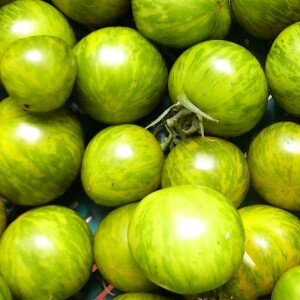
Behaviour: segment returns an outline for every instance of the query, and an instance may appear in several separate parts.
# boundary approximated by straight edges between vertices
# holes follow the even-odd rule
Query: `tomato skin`
[[[31,299],[66,299],[79,291],[86,283],[90,277],[93,263],[93,251],[92,247],[93,239],[91,229],[82,217],[70,208],[58,205],[44,205],[27,211],[10,223],[0,239],[0,272],[6,281],[13,295],[18,299],[30,300]]]
[[[73,0],[52,0],[51,2],[57,7],[66,15],[73,20],[86,26],[93,28],[97,28],[112,25],[123,16],[130,10],[130,1],[128,0],[99,1],[95,0],[89,1]]]
[[[169,75],[168,88],[172,103],[183,102],[182,99],[187,99],[201,111],[213,119],[213,120],[203,117],[204,132],[215,136],[228,137],[232,137],[242,135],[254,128],[260,120],[265,112],[267,107],[267,102],[269,94],[267,80],[263,69],[257,58],[249,51],[244,47],[233,42],[222,40],[209,40],[197,44],[187,49],[177,58],[170,71]]]
[[[143,273],[139,267],[133,259],[129,250],[127,234],[128,230],[128,225],[138,203],[130,203],[114,209],[101,221],[94,238],[94,259],[99,271],[105,280],[111,284],[116,288],[124,292],[149,292],[157,289],[157,286],[150,281]]]
[[[248,164],[250,169],[251,181],[254,187],[264,200],[275,206],[289,210],[300,210],[300,188],[299,184],[300,178],[299,166],[300,162],[300,125],[289,121],[282,121],[270,125],[261,130],[251,143],[248,152]]]
[[[299,21],[300,15],[299,3],[298,0],[231,0],[231,5],[233,14],[238,23],[250,34],[260,39],[271,40],[275,39],[282,30],[295,22]]]
[[[81,180],[84,188],[88,196],[96,203],[106,206],[117,206],[140,200],[149,193],[159,188],[161,179],[161,175],[164,162],[164,153],[159,143],[152,133],[140,126],[132,124],[121,124],[107,127],[94,136],[86,148],[83,159],[81,171]]]
[[[6,281],[5,280],[1,274],[0,277],[0,300],[13,300],[13,298],[10,290],[8,286]]]
[[[230,299],[231,296],[234,299],[255,300],[262,296],[270,295],[277,281],[283,273],[300,263],[300,219],[293,214],[280,208],[275,207],[268,205],[256,204],[240,208],[239,212],[244,224],[246,238],[245,247],[245,252],[243,260],[236,272],[221,288],[223,295],[220,299]]]
[[[135,23],[138,29],[144,36],[158,44],[173,48],[185,49],[199,42],[210,39],[223,39],[230,29],[231,23],[231,16],[229,6],[227,0],[200,0],[196,1],[190,0],[182,0],[178,1],[168,0],[163,1],[155,0],[132,0],[132,10]]]
[[[300,65],[298,58],[300,54],[299,40],[300,38],[300,22],[296,22],[282,30],[273,42],[271,47],[267,55],[265,66],[265,70],[271,94],[275,100],[285,111],[294,116],[299,117],[300,115],[300,107],[298,99],[300,95],[299,89],[300,77],[299,69]]]
[[[38,1],[29,0],[25,1],[11,1],[7,4],[0,7],[0,33],[1,37],[0,44],[0,56],[3,54],[5,49],[11,42],[21,38],[37,35],[49,35],[58,37],[64,40],[68,44],[73,47],[76,43],[76,39],[74,31],[70,24],[63,14],[51,4],[43,1]]]
[[[276,283],[271,295],[271,300],[276,300],[287,299],[296,300],[300,298],[300,288],[299,284],[300,276],[300,267],[299,265],[290,269],[284,273],[282,275]]]
[[[162,175],[162,187],[164,188],[169,186],[189,184],[197,184],[207,186],[217,190],[223,194],[237,207],[243,202],[249,188],[250,180],[250,173],[246,159],[241,151],[232,143],[220,138],[206,136],[206,137],[197,136],[185,139],[172,149],[168,155],[165,162]]]
[[[163,57],[156,47],[136,30],[130,27],[114,26],[110,26],[93,31],[82,38],[74,47],[74,52],[78,63],[77,74],[74,89],[74,99],[83,111],[92,118],[106,124],[122,124],[135,122],[150,114],[158,104],[162,97],[167,84],[168,75],[168,71],[166,63]]]
[[[161,189],[150,194],[140,201],[129,224],[128,233],[128,240],[129,248],[133,257],[148,278],[156,284],[172,292],[183,294],[195,294],[213,289],[225,283],[233,274],[241,262],[244,252],[245,241],[243,224],[235,207],[220,193],[210,188],[194,185],[183,185]]]
[[[66,192],[79,174],[85,146],[84,135],[83,129],[79,120],[70,110],[65,107],[61,107],[56,110],[42,114],[26,111],[21,108],[10,98],[6,98],[0,102],[0,195],[12,202],[19,205],[33,206],[47,203],[54,200]]]

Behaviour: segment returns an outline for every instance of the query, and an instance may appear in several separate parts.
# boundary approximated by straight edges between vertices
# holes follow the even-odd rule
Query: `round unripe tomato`
[[[219,138],[206,136],[206,137],[197,136],[187,138],[174,147],[169,153],[165,161],[162,176],[162,188],[170,186],[190,184],[196,184],[210,187],[222,193],[237,207],[243,202],[249,188],[250,180],[250,173],[246,159],[240,149],[231,142]]]
[[[93,251],[92,246],[93,240],[91,230],[83,218],[71,209],[57,205],[49,205],[29,210],[21,215],[11,223],[9,225],[3,234],[0,241],[0,272],[6,281],[13,295],[19,299],[66,299],[80,290],[90,277],[93,263]]]
[[[300,288],[299,284],[300,278],[300,266],[298,265],[288,270],[284,273],[282,275],[276,283],[271,295],[271,300],[279,300],[286,299],[295,300],[300,299]]]
[[[17,0],[0,7],[0,58],[8,45],[15,40],[26,37],[38,35],[49,35],[61,38],[71,46],[75,45],[76,39],[75,34],[69,22],[61,12],[52,5],[46,2],[42,1],[29,0],[25,1]]]
[[[282,32],[281,31],[274,41],[267,55],[265,69],[268,82],[271,93],[275,101],[287,112],[292,115],[300,117],[300,105],[298,100],[300,96],[300,63],[298,59],[300,54],[300,48],[299,44],[300,38],[300,22],[297,22],[285,28]]]
[[[124,205],[113,210],[102,219],[96,231],[94,239],[94,256],[95,262],[99,271],[105,280],[111,284],[116,288],[124,292],[150,292],[158,287],[148,279],[133,259],[129,250],[127,234],[128,230],[128,225],[138,203],[129,203],[131,204]]]
[[[243,222],[245,230],[245,252],[243,260],[233,276],[221,287],[224,294],[224,299],[239,299],[252,300],[257,299],[262,296],[270,295],[277,281],[284,272],[300,263],[300,219],[293,214],[283,209],[267,205],[257,204],[243,207],[238,210]],[[282,299],[290,299],[285,297]]]
[[[231,16],[229,6],[227,0],[200,0],[196,1],[192,0],[166,0],[162,1],[156,0],[132,0],[132,10],[135,23],[138,29],[144,36],[158,44],[173,48],[187,48],[197,43],[205,40],[218,39],[223,39],[229,31],[231,24]]]
[[[148,194],[159,188],[161,179],[161,175],[164,163],[164,153],[159,143],[152,133],[140,126],[132,124],[121,124],[107,127],[96,134],[88,144],[83,157],[81,172],[81,179],[83,187],[89,197],[96,203],[106,206],[117,206],[140,200]]]
[[[79,106],[89,116],[103,123],[111,124],[130,123],[139,120],[149,114],[156,107],[164,92],[167,84],[168,72],[166,63],[158,49],[136,30],[128,27],[123,27],[116,26],[98,29],[87,35],[78,42],[74,48],[74,52],[76,56],[78,64],[77,76],[75,86],[74,95]]]
[[[73,20],[79,23],[90,27],[95,28],[113,25],[115,21],[119,20],[122,17],[130,10],[130,0],[90,0],[85,1],[79,0],[52,0],[52,3],[57,7],[67,16]]]
[[[261,130],[251,143],[248,152],[248,164],[250,169],[251,179],[253,185],[255,189],[261,196],[265,200],[271,204],[289,210],[300,210],[300,188],[299,184],[300,178],[300,172],[299,168],[300,160],[300,125],[293,122],[285,121],[281,121],[270,125]]]
[[[269,94],[267,80],[263,69],[258,60],[252,53],[242,46],[232,42],[224,40],[210,40],[195,45],[187,49],[177,58],[170,71],[168,85],[169,94],[173,104],[178,102],[187,107],[190,103],[197,108],[200,112],[196,112],[202,120],[205,132],[214,136],[231,137],[241,135],[253,129],[260,120],[265,112],[267,107],[267,102]]]
[[[298,0],[231,0],[231,6],[234,17],[241,26],[249,33],[259,39],[273,40],[286,27],[300,20],[300,9]]]
[[[0,101],[0,194],[8,200],[19,205],[26,205],[31,206],[44,204],[53,200],[64,194],[76,178],[80,170],[85,144],[82,125],[73,113],[65,107],[61,107],[54,111],[41,114],[23,110],[10,97]]]
[[[77,69],[76,59],[71,47],[60,38],[53,36],[40,35],[19,39],[13,42],[7,47],[5,52],[2,56],[1,61],[0,70],[2,82],[9,96],[25,110],[36,112],[47,112],[61,107],[68,99],[72,91]]]
[[[139,202],[129,223],[128,232],[128,243],[132,256],[148,278],[160,287],[179,294],[195,294],[217,288],[230,279],[242,261],[245,243],[243,223],[235,207],[220,193],[208,187],[193,185],[183,185],[161,189],[148,195]]]

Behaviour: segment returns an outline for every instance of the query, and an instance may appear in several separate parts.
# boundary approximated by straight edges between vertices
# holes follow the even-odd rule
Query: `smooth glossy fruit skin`
[[[196,136],[185,139],[173,148],[168,155],[165,161],[162,176],[162,188],[178,185],[193,184],[203,185],[214,189],[225,195],[229,201],[233,203],[235,207],[239,207],[243,201],[248,191],[250,182],[250,174],[247,162],[245,157],[239,148],[230,142],[220,138],[206,136],[206,137]]]
[[[62,107],[57,110],[43,114],[32,113],[19,108],[9,97],[0,102],[0,194],[11,202],[21,205],[37,205],[44,204],[55,199],[64,193],[75,179],[80,171],[81,163],[85,148],[85,144],[82,126],[77,118],[66,107]]]
[[[127,13],[128,13],[131,7],[131,4],[129,0],[88,0],[84,1],[78,0],[52,0],[51,2],[61,11],[70,18],[77,22],[90,27],[95,28],[113,25],[117,21]]]
[[[300,38],[300,21],[284,29],[276,38],[273,42],[271,47],[268,53],[265,66],[266,74],[271,93],[276,102],[287,112],[298,117],[300,116],[300,105],[298,99],[300,96],[300,70],[299,72],[300,64],[298,58],[300,54],[300,48],[299,44]]]
[[[4,279],[2,275],[0,275],[0,300],[13,300],[13,298],[10,290],[8,286],[6,281]]]
[[[150,194],[140,201],[129,224],[128,233],[129,248],[133,257],[148,278],[156,284],[170,291],[180,294],[195,294],[217,288],[226,282],[235,272],[243,258],[245,241],[243,224],[235,207],[220,193],[210,188],[194,185],[184,185],[161,189]]]
[[[135,210],[137,203],[129,203],[131,204],[124,205],[113,210],[101,221],[96,231],[94,239],[94,256],[95,262],[99,271],[105,280],[111,284],[116,288],[124,292],[149,292],[157,289],[157,286],[148,279],[133,259],[128,246],[128,240],[127,235],[129,222]]]
[[[121,124],[107,127],[96,134],[87,146],[83,158],[81,172],[81,179],[83,187],[88,196],[95,202],[102,205],[114,207],[137,201],[159,188],[164,161],[164,153],[159,143],[152,133],[140,126],[132,124]]]
[[[9,96],[24,109],[35,112],[46,112],[57,109],[66,103],[72,91],[76,76],[77,68],[77,64],[76,59],[71,47],[60,38],[53,36],[39,35],[41,36],[32,36],[16,40],[9,45],[2,56],[0,70],[2,82]]]
[[[254,55],[245,48],[235,43],[223,40],[213,40],[200,43],[184,51],[177,59],[170,70],[168,86],[170,97],[173,103],[179,102],[178,96],[186,96],[197,108],[219,122],[216,122],[203,119],[204,130],[209,134],[225,137],[239,136],[251,130],[260,120],[266,110],[268,97],[268,87],[266,77],[262,68],[259,62]]]
[[[293,214],[285,210],[267,205],[257,204],[243,207],[239,210],[245,229],[246,235],[245,254],[243,260],[239,268],[229,281],[222,287],[223,291],[227,298],[223,295],[220,299],[231,299],[230,296],[234,299],[255,300],[262,296],[270,295],[276,282],[284,272],[300,263],[300,220]]]
[[[71,209],[69,208],[57,205],[48,205],[32,209],[22,214],[8,226],[0,241],[0,271],[2,275],[7,282],[14,296],[19,299],[66,299],[80,290],[90,277],[93,261],[93,250],[92,246],[93,240],[90,228],[83,218]]]
[[[285,299],[296,300],[300,298],[300,288],[299,284],[300,278],[300,267],[299,265],[290,269],[283,274],[276,283],[271,295],[271,300],[278,300]]]
[[[147,38],[159,44],[174,48],[187,48],[201,41],[212,39],[223,39],[228,32],[231,26],[231,16],[227,0],[202,0],[198,1],[188,0],[182,0],[178,1],[170,0],[166,1],[150,0],[132,0],[132,8],[133,16],[138,30]]]
[[[157,294],[152,293],[130,292],[132,293],[128,293],[122,294],[114,298],[116,300],[171,300],[171,298]]]
[[[168,72],[166,64],[162,56],[155,46],[152,44],[136,30],[128,27],[120,27],[116,26],[99,29],[92,32],[80,40],[74,48],[74,52],[78,62],[78,70],[74,94],[80,107],[91,117],[101,122],[109,124],[131,123],[140,119],[149,114],[156,107],[162,96],[167,84]]]
[[[272,40],[277,37],[278,34],[288,26],[300,20],[300,8],[298,0],[231,0],[231,6],[234,17],[237,21],[247,32],[256,37],[262,39],[267,39]]]
[[[298,167],[300,163],[300,125],[293,122],[285,121],[277,122],[266,127],[257,135],[250,145],[248,153],[248,163],[250,170],[252,184],[261,197],[271,204],[289,210],[300,210],[300,189],[299,185],[300,175]]]
[[[0,8],[0,58],[4,52],[5,49],[11,42],[20,38],[36,35],[52,35],[61,38],[71,46],[75,45],[76,39],[75,34],[69,22],[61,12],[52,5],[43,1],[28,0],[26,1],[16,0],[18,1],[13,1],[5,5]]]

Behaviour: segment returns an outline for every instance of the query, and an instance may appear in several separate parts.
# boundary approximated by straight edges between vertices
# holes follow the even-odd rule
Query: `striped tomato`
[[[203,119],[204,130],[213,135],[224,136],[228,137],[241,135],[251,130],[259,122],[266,110],[268,97],[268,85],[264,71],[256,57],[244,47],[232,42],[223,40],[213,40],[200,43],[184,51],[177,59],[173,65],[169,75],[169,93],[173,103],[179,102],[184,106],[195,106],[198,112],[199,117]]]
[[[226,140],[214,137],[205,137],[198,136],[185,139],[171,150],[166,159],[163,170],[162,177],[162,187],[164,188],[169,186],[189,184],[196,184],[210,187],[222,193],[237,207],[242,203],[248,191],[250,180],[250,173],[246,159],[237,146]]]
[[[76,59],[71,47],[59,37],[40,35],[19,39],[11,43],[6,49],[5,53],[2,55],[0,68],[1,78],[3,84],[10,97],[24,109],[36,112],[47,112],[58,108],[64,104],[68,99],[72,91],[77,69]]]
[[[168,72],[166,64],[158,49],[136,30],[128,27],[122,27],[114,26],[96,30],[87,35],[76,44],[74,50],[78,63],[78,68],[74,94],[79,105],[89,116],[101,122],[110,124],[131,123],[140,119],[149,114],[157,105],[161,98],[167,83]]]
[[[255,204],[238,209],[244,225],[246,236],[245,252],[243,260],[236,272],[222,288],[223,296],[221,299],[232,299],[255,300],[262,296],[270,295],[276,283],[284,272],[300,263],[300,220],[295,215],[285,210],[267,205]],[[293,298],[284,297],[280,299],[291,299]]]
[[[231,16],[227,0],[200,0],[196,1],[190,0],[179,0],[175,1],[171,0],[166,1],[152,0],[132,0],[132,11],[136,26],[141,33],[149,39],[159,44],[175,48],[187,48],[199,42],[210,39],[220,39],[224,38],[230,29],[231,21]]]
[[[251,143],[248,152],[248,164],[250,169],[251,179],[253,186],[260,195],[264,199],[271,204],[289,210],[300,210],[300,185],[299,187],[300,175],[299,169],[300,161],[300,125],[289,121],[282,121],[270,125],[261,130]]]
[[[161,189],[150,194],[140,201],[129,223],[128,232],[128,243],[132,256],[148,278],[156,284],[172,292],[180,294],[194,294],[210,290],[220,286],[230,279],[242,261],[245,241],[243,223],[235,207],[220,193],[208,187],[193,185],[183,185]]]
[[[57,205],[47,205],[38,208],[34,208],[22,214],[9,225],[3,234],[0,241],[0,272],[6,281],[13,295],[19,299],[66,299],[80,290],[90,277],[93,261],[92,234],[89,225],[77,213],[68,208]]]
[[[112,25],[114,24],[114,22],[120,19],[130,10],[130,0],[119,0],[101,1],[95,0],[89,1],[75,0],[52,0],[51,2],[63,12],[67,16],[73,20],[79,23],[87,26],[93,28],[97,28]]]
[[[159,188],[164,161],[164,153],[159,143],[152,133],[140,126],[132,124],[124,124],[110,126],[102,130],[97,134],[93,138],[88,144],[83,157],[81,172],[81,179],[83,187],[89,197],[96,203],[107,206],[117,206],[140,200],[148,194]]]
[[[300,20],[300,8],[298,0],[231,0],[231,5],[233,14],[238,23],[249,33],[257,38],[273,40],[284,28]]]
[[[300,50],[299,44],[300,40],[300,21],[289,26],[280,33],[273,42],[270,50],[268,53],[265,66],[266,74],[271,93],[274,99],[286,112],[299,117],[300,115],[300,104],[298,100],[300,96],[300,64],[299,60]]]
[[[124,205],[113,210],[101,221],[94,238],[94,256],[95,262],[99,271],[105,280],[111,284],[116,288],[124,292],[148,292],[157,289],[157,286],[148,279],[133,259],[129,250],[127,237],[128,225],[138,203],[129,203],[131,204]]]
[[[77,118],[66,108],[62,107],[57,110],[42,114],[25,111],[13,102],[11,98],[7,98],[0,102],[0,195],[13,203],[21,205],[37,205],[44,204],[55,199],[64,193],[68,189],[79,173],[85,145],[82,126]]]
[[[12,41],[25,37],[36,35],[52,35],[61,38],[71,46],[75,44],[76,40],[74,31],[69,22],[61,12],[52,5],[46,2],[30,0],[24,1],[17,0],[0,7],[0,57],[3,54],[5,49]]]

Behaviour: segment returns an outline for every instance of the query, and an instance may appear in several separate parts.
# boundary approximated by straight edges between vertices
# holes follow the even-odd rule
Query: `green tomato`
[[[300,125],[293,122],[286,121],[282,121],[270,125],[261,130],[251,143],[248,152],[248,164],[250,169],[251,179],[253,186],[263,199],[275,206],[289,210],[300,210],[300,185],[299,187],[300,173],[298,167],[300,163]]]
[[[173,65],[170,72],[168,85],[170,97],[173,103],[181,102],[185,107],[186,102],[191,102],[197,109],[201,111],[200,115],[203,120],[204,130],[213,135],[228,137],[237,136],[241,135],[253,129],[260,120],[266,111],[268,98],[268,86],[265,74],[258,60],[253,54],[243,47],[235,43],[223,40],[213,40],[200,43],[184,51],[177,59]]]
[[[114,298],[116,300],[171,300],[171,298],[162,295],[151,293],[147,293],[135,292],[131,292],[133,293],[128,293],[122,294]]]
[[[295,300],[300,299],[300,288],[299,284],[300,278],[300,265],[298,265],[288,270],[284,273],[282,275],[276,283],[271,295],[271,300],[279,300],[286,299]]]
[[[223,39],[229,31],[231,24],[231,16],[229,6],[227,0],[200,0],[196,1],[192,0],[184,0],[178,1],[170,0],[166,1],[150,0],[132,0],[132,8],[133,16],[138,30],[147,38],[159,44],[174,48],[187,48],[199,42],[210,39]]]
[[[0,242],[0,272],[6,281],[13,295],[19,299],[66,299],[80,290],[90,277],[93,263],[92,234],[88,224],[75,212],[68,208],[57,205],[48,205],[29,210],[21,215],[10,224],[2,235]]]
[[[61,38],[71,46],[75,44],[76,40],[74,31],[70,24],[63,14],[60,11],[50,4],[43,1],[28,0],[26,1],[16,0],[18,1],[13,1],[5,5],[0,7],[0,58],[4,52],[6,48],[11,42],[20,38],[36,35],[52,35]]]
[[[159,188],[164,161],[164,153],[159,143],[156,139],[153,134],[142,127],[132,124],[121,124],[107,127],[96,134],[88,144],[83,157],[81,172],[81,179],[83,187],[89,197],[96,203],[106,206],[117,206],[137,201]]]
[[[300,8],[298,0],[231,0],[231,5],[233,14],[238,23],[249,33],[257,38],[273,40],[284,28],[300,20]]]
[[[156,47],[152,44],[136,30],[128,27],[108,27],[96,30],[87,35],[78,42],[74,48],[74,52],[78,62],[78,68],[75,86],[74,95],[78,104],[90,117],[104,123],[111,124],[130,123],[139,120],[149,114],[157,105],[161,99],[167,84],[168,72],[166,64],[162,56]]]
[[[0,194],[8,200],[16,204],[30,206],[44,204],[57,198],[65,192],[76,178],[80,170],[85,144],[82,126],[78,119],[67,108],[63,107],[47,113],[41,114],[25,111],[8,97],[0,102]]]
[[[13,300],[13,298],[10,290],[7,283],[3,277],[4,276],[0,275],[0,300]]]
[[[243,258],[245,241],[243,223],[235,207],[220,193],[208,187],[193,185],[183,185],[161,189],[150,194],[140,201],[129,223],[128,232],[128,243],[132,256],[148,278],[162,288],[178,294],[195,294],[211,290],[220,286],[230,279],[240,264]]]
[[[71,47],[61,39],[57,37],[40,35],[19,39],[13,42],[7,47],[5,52],[2,56],[0,70],[2,82],[10,97],[24,109],[35,112],[46,112],[57,109],[67,101],[72,91],[76,75],[77,67],[76,59]]]
[[[130,6],[131,2],[128,0],[99,0],[84,0],[86,1],[78,0],[52,0],[52,3],[57,7],[67,16],[73,20],[86,26],[93,27],[102,27],[112,25],[123,16],[130,11]]]
[[[274,99],[286,112],[299,117],[300,115],[300,105],[298,99],[300,96],[300,63],[298,59],[300,52],[299,39],[300,41],[300,21],[284,29],[275,39],[268,53],[265,66],[267,79],[268,81],[271,93]]]
[[[129,203],[131,204],[124,205],[113,210],[102,219],[96,231],[94,239],[94,256],[95,262],[99,271],[105,280],[111,284],[116,288],[124,292],[150,292],[158,287],[148,279],[133,259],[129,250],[127,234],[129,222],[136,208],[137,203]]]
[[[190,184],[196,184],[210,187],[222,193],[237,207],[242,203],[248,191],[250,182],[250,173],[246,159],[241,151],[232,143],[223,139],[205,136],[207,137],[195,136],[197,137],[190,137],[185,139],[172,149],[168,155],[165,162],[162,175],[162,188],[170,186]]]
[[[238,209],[244,225],[246,235],[245,252],[243,260],[236,272],[222,287],[223,296],[219,299],[232,299],[255,300],[262,296],[270,295],[277,281],[284,272],[300,263],[300,220],[293,214],[285,210],[267,205],[255,204]]]

